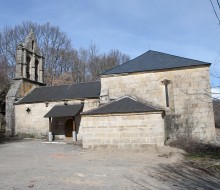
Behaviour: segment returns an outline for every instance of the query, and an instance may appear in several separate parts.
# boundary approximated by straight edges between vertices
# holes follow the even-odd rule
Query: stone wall
[[[204,66],[202,67],[188,68],[154,72],[135,73],[120,75],[115,75],[101,76],[101,85],[102,91],[108,92],[108,99],[115,99],[122,96],[127,95],[135,97],[144,102],[149,102],[155,105],[162,107],[166,110],[167,117],[166,119],[167,123],[165,127],[169,128],[166,139],[168,139],[180,134],[205,141],[215,141],[215,131],[214,124],[213,109],[210,89],[209,66]],[[168,90],[170,107],[168,109],[166,106],[165,85],[161,82],[165,79],[169,80]]]
[[[85,99],[84,102],[84,106],[83,110],[84,112],[98,107],[99,105],[99,100],[97,99]]]
[[[144,113],[142,114],[122,114],[102,115],[90,116],[82,115],[81,121],[82,135],[83,147],[86,148],[100,146],[104,146],[122,148],[138,148],[142,147],[146,145],[160,145],[158,146],[164,145],[164,121],[162,117],[161,113]]]
[[[19,135],[20,134],[27,134],[39,137],[42,137],[47,136],[49,129],[49,119],[43,117],[56,105],[64,105],[64,101],[58,101],[56,102],[36,103],[15,105],[15,125],[16,123],[15,130],[15,134]],[[80,115],[77,115],[75,119],[76,119],[77,132],[78,130],[79,132],[79,138],[77,139],[81,139],[81,134],[79,125],[80,123]],[[69,105],[76,104],[80,104],[82,100],[72,100],[67,102]],[[94,99],[89,99],[91,100],[87,100],[83,103],[88,103],[89,105],[84,104],[85,108],[89,106],[93,105]],[[61,119],[62,120],[56,121],[59,123],[64,123],[65,121]],[[31,111],[28,113],[26,110],[29,108]],[[64,118],[67,119],[69,118]]]
[[[31,91],[34,88],[38,86],[44,85],[45,84],[34,82],[36,81],[31,81],[24,79],[14,79],[12,83],[8,92],[6,96],[6,135],[9,136],[13,136],[15,133],[15,112],[14,103]]]
[[[14,135],[15,131],[15,116],[14,103],[19,96],[19,89],[22,83],[22,80],[14,80],[10,87],[10,88],[6,96],[6,114],[5,118],[6,122],[5,134],[8,136]]]

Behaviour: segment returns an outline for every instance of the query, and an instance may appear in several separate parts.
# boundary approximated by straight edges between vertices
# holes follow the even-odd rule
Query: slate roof
[[[206,65],[211,65],[211,63],[204,62],[196,60],[181,57],[168,54],[150,50],[136,58],[114,68],[104,72],[101,75],[119,74],[124,73],[142,72],[147,71],[152,71],[169,69],[187,67],[197,66]]]
[[[148,112],[160,112],[164,110],[160,109],[147,105],[136,100],[130,97],[129,97],[126,96],[119,99],[104,105],[92,110],[86,112],[80,113],[83,115],[95,115],[104,114],[121,113],[129,113]]]
[[[80,109],[81,110],[83,106],[83,104],[77,104],[75,105],[65,105],[55,106],[43,117],[61,117],[74,116],[79,113]]]
[[[96,98],[98,98],[100,93],[101,85],[100,81],[96,81],[94,82],[79,83],[70,85],[53,86],[39,87],[36,88],[23,98],[16,103],[16,104],[33,103],[39,102],[63,100],[74,99]]]

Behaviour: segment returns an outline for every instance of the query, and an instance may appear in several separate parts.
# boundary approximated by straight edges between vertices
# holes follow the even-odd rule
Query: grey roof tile
[[[130,97],[128,97],[126,96],[119,99],[109,103],[101,106],[95,109],[86,112],[80,113],[83,115],[95,115],[104,114],[121,113],[129,113],[148,112],[160,112],[164,110],[160,109],[147,105],[136,100]]]
[[[83,104],[78,104],[74,105],[61,105],[55,106],[43,117],[63,117],[74,116],[78,114],[82,108],[83,106]]]
[[[17,104],[32,103],[50,101],[66,100],[71,99],[77,99],[94,98],[98,98],[100,93],[101,85],[100,81],[97,81],[93,82],[80,83],[69,85],[54,86],[38,87],[36,88],[23,98],[16,103]]]
[[[142,72],[147,71],[152,71],[169,69],[187,67],[197,66],[206,65],[210,65],[211,63],[204,62],[196,60],[181,57],[168,54],[150,50],[149,51],[143,54],[138,57],[131,60],[125,63],[107,71],[103,72],[101,75],[119,74],[124,73]]]

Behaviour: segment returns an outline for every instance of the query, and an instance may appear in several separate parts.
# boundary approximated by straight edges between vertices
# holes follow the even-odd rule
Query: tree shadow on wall
[[[133,189],[140,190],[152,190],[156,189],[161,190],[172,189],[177,190],[184,189],[188,190],[189,189],[212,190],[220,189],[220,173],[211,172],[205,169],[199,168],[195,168],[183,163],[182,164],[164,165],[160,165],[159,167],[151,169],[148,167],[144,167],[142,172],[134,177],[126,176],[126,178],[132,183],[134,187]]]

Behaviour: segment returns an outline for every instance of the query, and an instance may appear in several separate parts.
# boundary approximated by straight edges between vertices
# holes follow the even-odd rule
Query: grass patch
[[[178,137],[177,139],[169,143],[170,146],[179,148],[184,150],[187,154],[189,156],[192,158],[199,158],[197,157],[205,158],[220,159],[220,146],[214,144],[208,143],[204,143],[191,139],[182,137]]]
[[[220,175],[220,146],[214,144],[206,143],[202,143],[198,141],[195,140],[182,137],[180,137],[175,140],[169,143],[170,146],[175,147],[182,149],[186,152],[185,159],[186,157],[186,164],[187,164],[193,167],[201,170],[206,172],[207,173]]]

